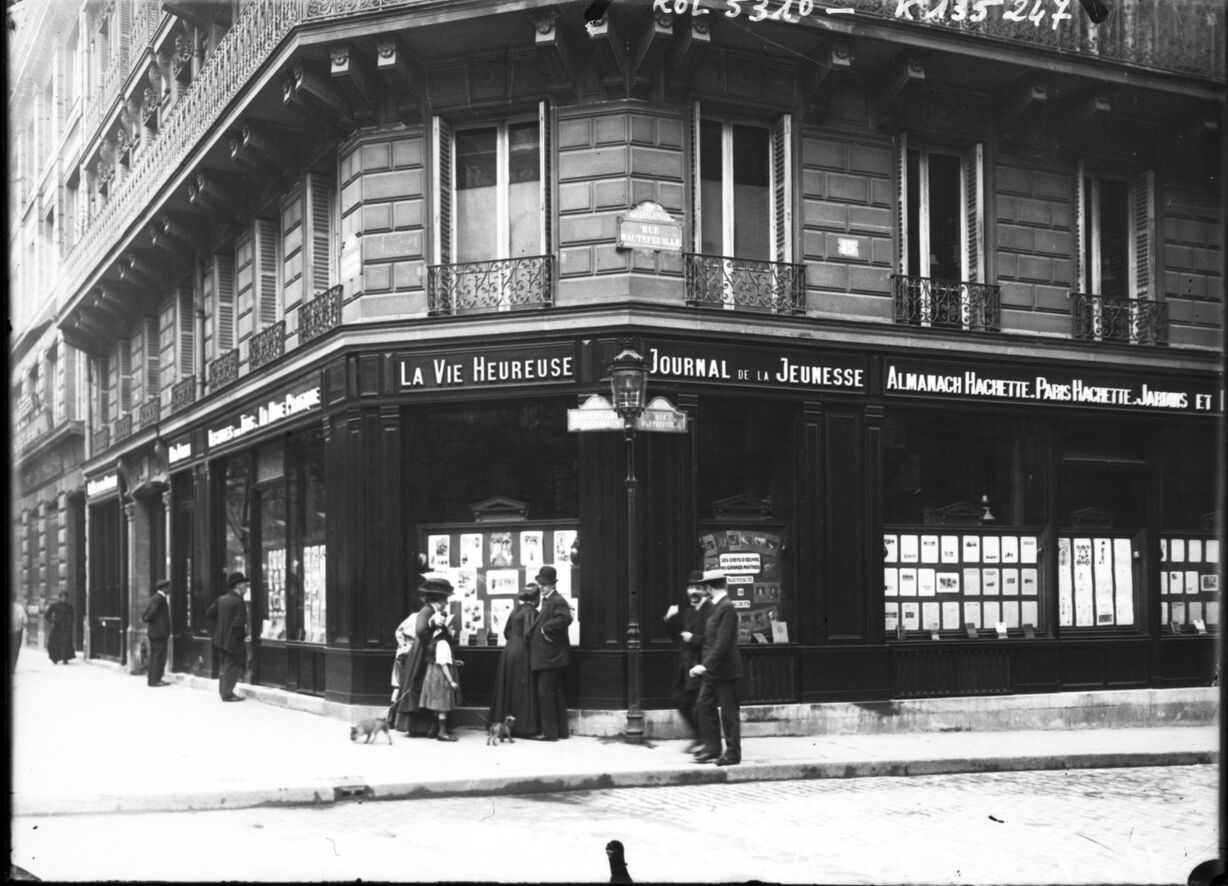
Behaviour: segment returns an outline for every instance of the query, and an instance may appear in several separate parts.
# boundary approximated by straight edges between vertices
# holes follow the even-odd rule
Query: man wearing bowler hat
[[[738,645],[738,615],[727,596],[725,576],[722,570],[708,570],[702,574],[701,581],[711,589],[713,605],[705,625],[700,663],[691,668],[690,674],[702,678],[695,711],[704,747],[693,757],[696,763],[714,762],[719,766],[735,765],[741,762],[740,730],[740,711],[737,693],[737,682],[741,675],[741,661]],[[722,754],[722,730],[725,747]]]
[[[570,605],[557,591],[557,572],[553,566],[542,566],[534,580],[541,586],[541,605],[530,634],[530,662],[536,687],[542,731],[536,738],[547,741],[570,738],[566,705],[562,683],[563,669],[569,664],[570,646],[568,627],[572,621]]]
[[[213,643],[220,658],[219,677],[219,691],[223,702],[245,701],[244,697],[234,694],[234,687],[243,674],[245,663],[245,642],[247,630],[247,612],[243,595],[249,583],[243,572],[231,572],[227,579],[228,590],[211,604],[205,617],[215,625]]]
[[[147,677],[147,686],[156,687],[170,685],[162,679],[166,663],[168,639],[170,634],[170,621],[167,594],[170,584],[168,580],[164,579],[157,582],[155,593],[151,596],[142,616],[143,621],[147,624],[147,636],[150,650]]]

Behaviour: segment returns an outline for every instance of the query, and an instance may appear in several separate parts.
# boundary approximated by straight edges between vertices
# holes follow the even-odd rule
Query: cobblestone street
[[[617,838],[625,844],[631,876],[638,881],[712,882],[745,881],[841,883],[994,884],[1184,883],[1195,864],[1214,856],[1216,844],[1216,767],[1204,766],[815,780],[346,804],[322,808],[272,808],[211,812],[20,818],[13,821],[13,861],[46,880],[364,880],[550,882],[608,880],[604,842]]]

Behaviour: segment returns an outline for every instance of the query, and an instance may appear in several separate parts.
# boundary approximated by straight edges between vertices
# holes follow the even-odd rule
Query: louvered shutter
[[[131,389],[132,385],[131,372],[132,355],[131,353],[132,339],[120,340],[117,348],[116,363],[117,417],[131,410]]]
[[[255,288],[253,309],[257,314],[257,328],[263,328],[279,320],[280,303],[277,268],[278,254],[276,239],[277,235],[277,223],[274,219],[257,218],[254,225],[253,239],[254,284]]]
[[[1131,296],[1140,299],[1152,299],[1156,297],[1154,250],[1155,212],[1155,171],[1148,170],[1135,178],[1131,183],[1130,190],[1131,218]]]
[[[701,116],[700,103],[695,101],[692,107],[690,172],[691,216],[693,251],[698,254],[703,252],[702,215],[702,192],[700,164],[701,160],[700,138],[701,134]]]
[[[176,317],[178,328],[177,371],[174,375],[177,380],[182,380],[191,376],[194,371],[196,357],[195,326],[193,289],[189,286],[179,287],[177,294]]]
[[[897,274],[908,275],[909,262],[908,247],[910,234],[909,227],[908,188],[908,149],[906,133],[901,132],[896,139],[896,230],[897,234],[896,255]]]
[[[115,6],[118,25],[118,43],[117,50],[125,59],[129,54],[128,45],[132,29],[132,6],[133,0],[116,0]]]
[[[235,347],[235,262],[233,253],[213,255],[213,266],[215,349],[215,357],[223,355]]]
[[[983,231],[984,209],[984,144],[978,144],[961,159],[961,187],[964,205],[964,225],[962,237],[962,279],[967,282],[980,283],[985,282],[984,265],[984,235]]]
[[[159,394],[161,377],[161,351],[160,318],[156,316],[147,316],[144,320],[144,344],[143,385],[144,389],[141,402],[151,399]]]
[[[433,194],[434,264],[450,264],[452,260],[452,193],[453,189],[452,148],[452,131],[450,125],[440,117],[432,117],[432,138]]]
[[[792,126],[791,115],[787,114],[777,120],[772,129],[772,167],[771,171],[773,200],[772,230],[773,260],[779,262],[792,262],[792,164],[791,160],[792,146]]]
[[[164,380],[170,385],[176,378],[177,323],[176,308],[179,289],[176,289],[175,295],[163,303],[158,313],[158,364],[160,380]]]
[[[307,176],[307,190],[304,210],[308,224],[305,241],[310,250],[308,261],[304,266],[305,283],[303,299],[307,300],[330,288],[333,275],[334,259],[333,191],[331,178],[310,172]]]
[[[552,235],[553,213],[552,186],[552,148],[549,103],[543,100],[539,104],[539,149],[541,200],[541,238],[540,249],[542,254],[548,255],[552,253]]]
[[[1087,228],[1088,220],[1086,216],[1087,200],[1085,171],[1083,161],[1076,162],[1075,177],[1075,228],[1076,278],[1074,282],[1076,293],[1090,294],[1091,290],[1087,272],[1088,265],[1087,256]]]

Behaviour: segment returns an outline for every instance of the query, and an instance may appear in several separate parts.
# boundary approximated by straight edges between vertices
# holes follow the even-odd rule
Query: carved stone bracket
[[[375,79],[367,61],[357,53],[351,44],[335,44],[329,47],[330,59],[330,76],[333,82],[339,86],[341,91],[354,111],[355,120],[364,125],[375,122],[377,95]]]
[[[347,132],[356,129],[357,125],[347,101],[336,86],[305,65],[296,65],[282,80],[283,105],[297,111],[307,117],[326,126],[339,126]]]
[[[909,99],[913,96],[918,88],[925,83],[926,75],[924,62],[917,56],[908,58],[896,68],[877,91],[874,97],[874,112],[877,128],[884,131],[903,128],[901,121]]]
[[[377,43],[376,71],[383,80],[391,96],[392,110],[402,121],[409,122],[419,117],[426,97],[426,80],[424,72],[396,37],[387,37]]]

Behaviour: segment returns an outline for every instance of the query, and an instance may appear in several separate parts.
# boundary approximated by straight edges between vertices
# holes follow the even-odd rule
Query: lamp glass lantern
[[[645,407],[648,372],[646,363],[642,355],[630,348],[625,348],[613,358],[608,367],[610,379],[613,408],[625,419],[639,415]]]

